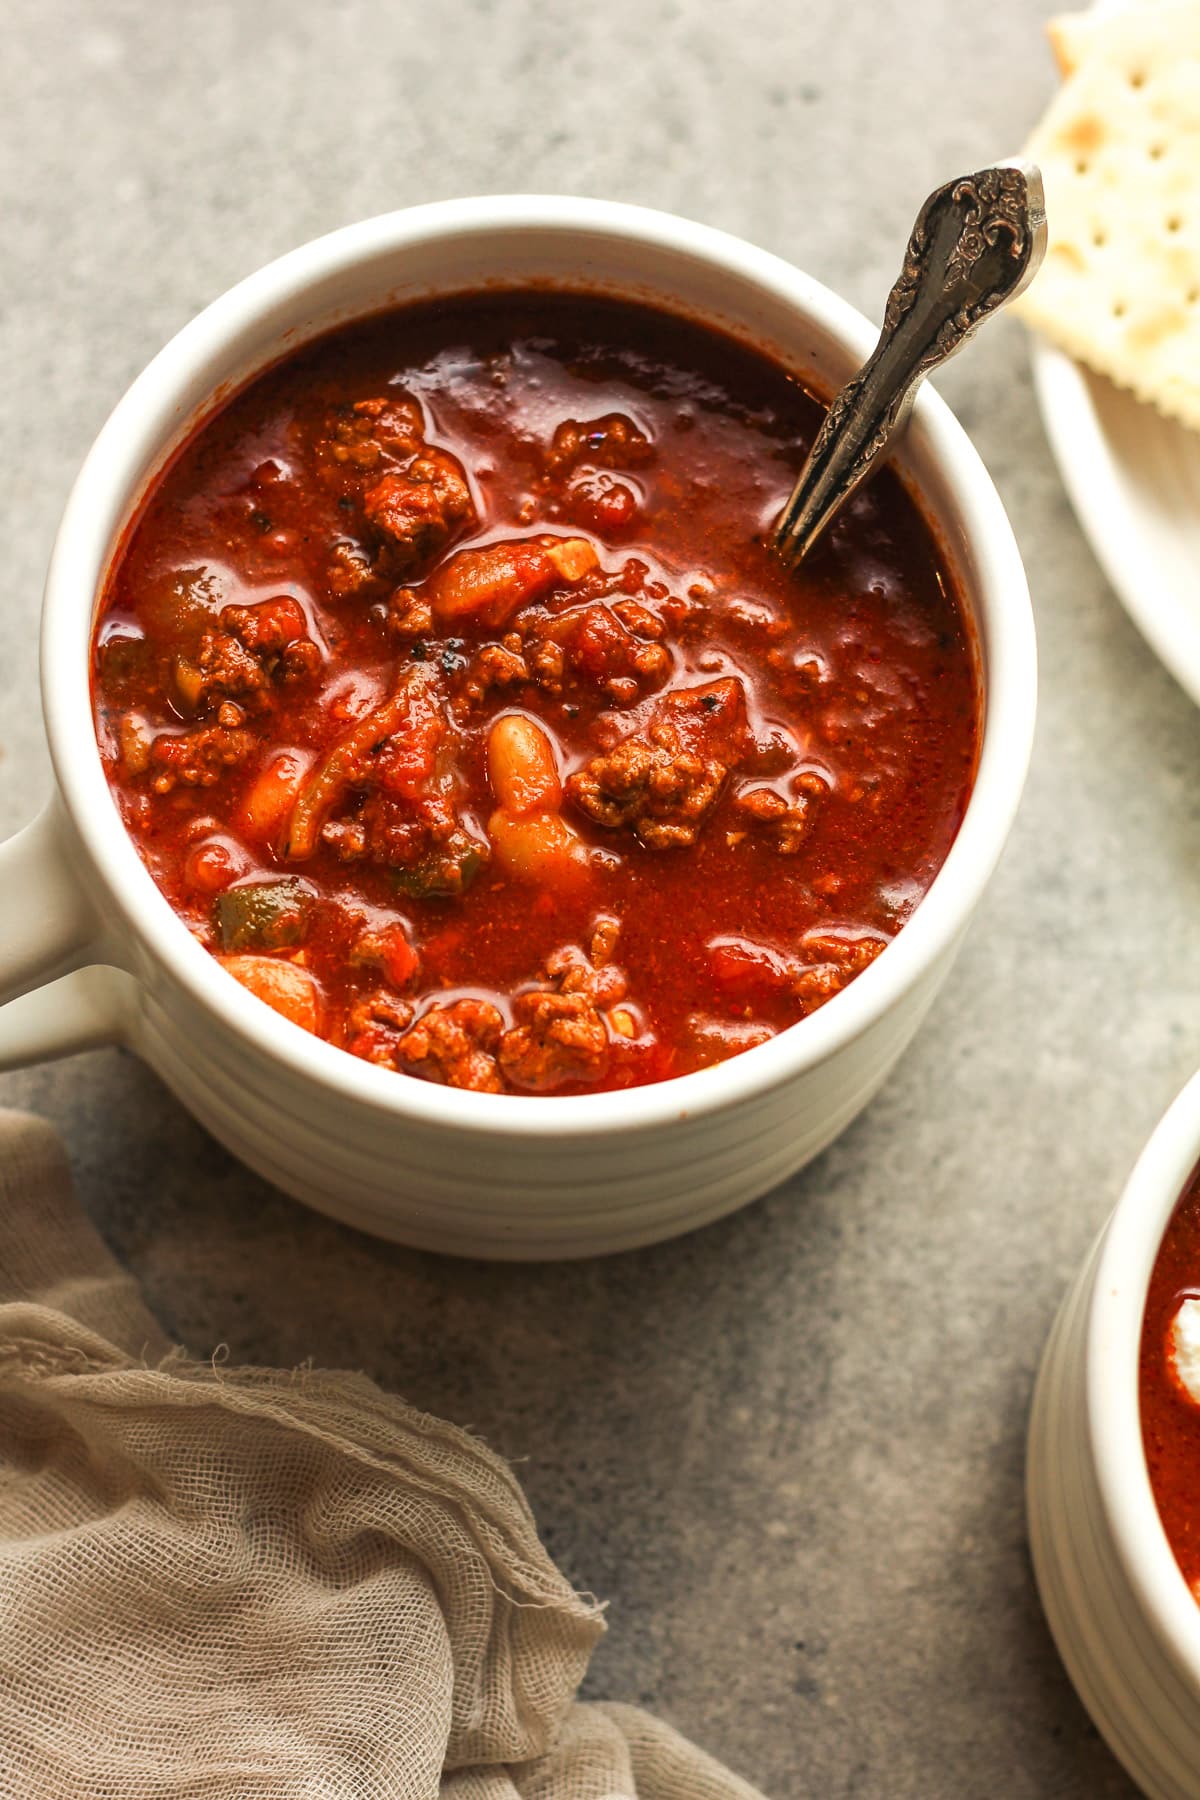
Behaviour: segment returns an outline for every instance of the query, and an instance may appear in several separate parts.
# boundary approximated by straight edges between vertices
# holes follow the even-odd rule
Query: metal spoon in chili
[[[907,414],[920,380],[957,352],[984,320],[1026,288],[1042,261],[1047,238],[1042,176],[1035,164],[1013,160],[957,178],[931,193],[917,216],[900,276],[889,294],[881,336],[868,361],[835,396],[794,489],[777,522],[774,547],[787,565],[797,565],[849,496],[864,479]]]

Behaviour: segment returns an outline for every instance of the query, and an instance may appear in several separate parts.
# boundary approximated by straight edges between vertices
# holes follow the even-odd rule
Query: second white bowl
[[[1029,1539],[1042,1602],[1062,1659],[1092,1719],[1136,1782],[1152,1800],[1197,1800],[1200,1795],[1200,1607],[1184,1581],[1159,1518],[1143,1450],[1138,1393],[1140,1343],[1147,1291],[1159,1247],[1172,1213],[1200,1157],[1200,1080],[1195,1076],[1157,1126],[1107,1224],[1066,1297],[1044,1354],[1031,1415],[1027,1472]]]

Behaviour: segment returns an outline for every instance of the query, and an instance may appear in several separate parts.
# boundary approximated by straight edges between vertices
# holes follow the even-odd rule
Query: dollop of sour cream
[[[1200,1297],[1188,1297],[1182,1301],[1171,1323],[1169,1331],[1169,1366],[1182,1393],[1196,1406],[1200,1408]]]

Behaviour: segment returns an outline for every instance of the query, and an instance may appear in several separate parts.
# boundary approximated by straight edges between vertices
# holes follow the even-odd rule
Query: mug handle
[[[24,830],[0,845],[0,1070],[12,1069],[124,1039],[125,1004],[136,985],[124,971],[107,966],[102,923],[69,856],[69,826],[56,796]]]

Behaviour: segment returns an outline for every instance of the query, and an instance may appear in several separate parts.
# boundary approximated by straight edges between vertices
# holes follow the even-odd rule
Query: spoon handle
[[[1035,164],[1015,161],[997,164],[947,183],[928,196],[917,217],[899,277],[889,295],[882,331],[871,357],[834,398],[795,487],[776,524],[775,548],[786,564],[795,566],[869,471],[904,418],[919,382],[960,348],[987,317],[1022,291],[1036,272],[1046,248],[1046,222],[1041,173]]]

